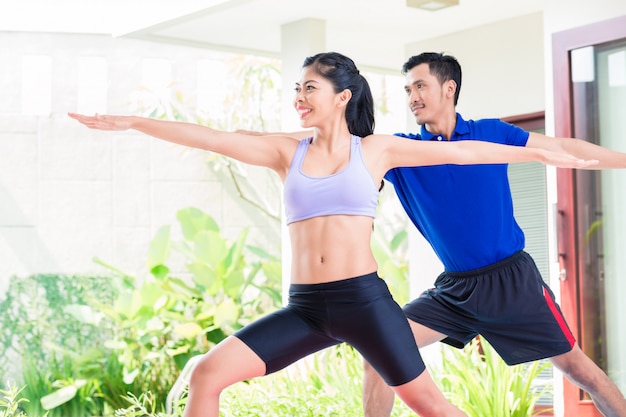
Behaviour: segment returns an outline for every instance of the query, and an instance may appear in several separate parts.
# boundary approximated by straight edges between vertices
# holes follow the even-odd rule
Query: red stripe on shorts
[[[557,321],[563,333],[566,337],[571,347],[573,347],[575,343],[575,339],[569,328],[566,323],[564,318],[560,312],[546,288],[543,288],[543,294],[548,306],[552,312],[553,316]]]

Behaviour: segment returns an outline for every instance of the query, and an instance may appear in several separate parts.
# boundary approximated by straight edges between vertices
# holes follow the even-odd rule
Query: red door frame
[[[553,34],[552,39],[555,119],[555,136],[560,137],[572,137],[574,121],[572,117],[572,91],[570,77],[570,51],[583,47],[596,45],[626,38],[626,15],[613,19]],[[574,202],[574,188],[573,171],[569,169],[557,169],[557,210],[559,218],[557,224],[557,235],[560,269],[566,271],[566,279],[561,281],[561,308],[572,330],[579,341],[584,330],[579,319],[580,308],[583,295],[579,290],[580,286],[578,268],[578,261],[576,257],[576,237],[574,232],[576,224],[576,208]],[[564,412],[565,416],[590,417],[602,417],[591,401],[582,399],[580,390],[568,381],[564,379]]]

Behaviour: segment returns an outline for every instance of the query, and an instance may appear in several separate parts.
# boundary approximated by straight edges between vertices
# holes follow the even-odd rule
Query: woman
[[[388,169],[399,166],[539,161],[565,167],[580,167],[591,164],[568,155],[555,154],[540,150],[478,142],[444,143],[409,141],[394,136],[373,135],[374,117],[373,101],[368,84],[350,59],[338,53],[323,53],[305,59],[300,81],[296,83],[294,104],[303,128],[313,128],[313,137],[301,140],[281,136],[256,136],[218,131],[202,126],[179,122],[162,121],[132,116],[69,115],[90,128],[106,130],[134,129],[154,137],[184,145],[220,153],[244,162],[273,169],[283,181],[286,216],[292,248],[291,284],[288,305],[245,327],[210,350],[197,365],[191,377],[185,417],[218,416],[220,392],[234,383],[275,372],[303,357],[344,341],[354,346],[379,373],[409,407],[422,416],[465,416],[462,412],[447,401],[431,379],[421,359],[406,318],[377,274],[377,265],[370,247],[370,238],[377,205],[378,187]]]

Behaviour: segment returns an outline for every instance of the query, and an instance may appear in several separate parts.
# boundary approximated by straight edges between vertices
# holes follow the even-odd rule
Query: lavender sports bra
[[[308,176],[302,172],[302,165],[307,151],[312,139],[308,138],[301,140],[297,148],[284,184],[284,200],[287,224],[319,216],[336,215],[355,215],[375,217],[379,193],[374,181],[363,160],[361,148],[361,138],[353,135],[351,139],[350,161],[342,171],[331,175],[320,177]]]

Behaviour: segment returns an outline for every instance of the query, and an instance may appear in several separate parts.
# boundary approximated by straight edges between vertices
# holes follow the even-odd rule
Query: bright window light
[[[22,57],[22,73],[21,110],[22,114],[33,115],[49,115],[51,111],[52,95],[51,73],[52,67],[52,59],[50,56],[34,55],[26,55]]]

